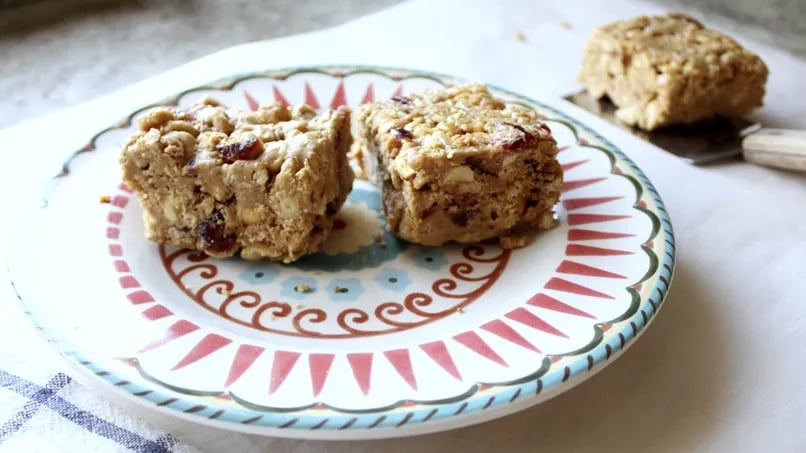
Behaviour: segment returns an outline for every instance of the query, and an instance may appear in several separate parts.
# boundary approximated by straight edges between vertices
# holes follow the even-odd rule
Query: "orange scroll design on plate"
[[[463,308],[475,301],[495,283],[506,268],[511,252],[490,244],[464,245],[457,260],[435,280],[414,279],[413,285],[414,291],[408,292],[401,301],[380,300],[370,295],[366,295],[351,303],[335,302],[323,298],[315,299],[304,306],[293,302],[280,300],[277,285],[265,287],[260,291],[239,288],[228,273],[226,261],[219,261],[197,251],[177,250],[164,246],[159,247],[160,256],[165,269],[172,281],[196,304],[224,319],[257,330],[292,336],[334,339],[388,334],[418,327],[461,312]]]

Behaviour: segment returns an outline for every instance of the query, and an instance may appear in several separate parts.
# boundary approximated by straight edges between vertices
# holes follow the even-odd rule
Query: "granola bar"
[[[615,22],[597,29],[588,40],[579,77],[594,97],[608,96],[618,108],[616,115],[624,123],[648,130],[668,125],[692,123],[718,114],[731,115],[743,115],[762,105],[768,69],[762,60],[729,37],[705,27],[696,20],[678,13],[670,13],[662,16],[640,17],[631,20]]]
[[[332,231],[334,215],[340,208],[352,186],[353,176],[346,154],[352,141],[349,125],[350,113],[344,108],[318,115],[308,106],[288,107],[275,104],[262,106],[254,112],[226,109],[206,100],[187,111],[159,108],[150,111],[139,120],[140,132],[131,137],[124,146],[120,158],[124,182],[136,191],[142,206],[147,238],[157,242],[200,251],[215,257],[229,257],[239,252],[244,259],[267,259],[291,262],[304,255],[316,252]]]
[[[493,97],[482,84],[468,84],[364,105],[354,113],[353,125],[354,145],[351,153],[362,174],[380,187],[389,230],[405,240],[426,245],[439,245],[449,241],[470,243],[498,237],[504,247],[524,246],[531,230],[551,227],[554,223],[553,209],[561,192],[562,168],[556,159],[557,147],[549,129],[532,109],[506,104]]]

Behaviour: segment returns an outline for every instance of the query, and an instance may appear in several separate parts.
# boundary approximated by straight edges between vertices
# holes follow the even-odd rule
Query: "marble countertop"
[[[10,3],[0,7],[0,59],[3,63],[0,91],[4,100],[0,115],[0,128],[110,92],[209,53],[237,44],[326,28],[395,4],[400,0],[355,0],[336,2],[284,0],[273,1],[269,7],[259,2],[200,0],[190,3],[153,0],[123,3],[112,0],[30,0]],[[754,0],[709,0],[705,2],[690,0],[665,0],[663,4],[694,13],[709,24],[728,30],[740,31],[743,36],[773,44],[800,56],[806,56],[806,20],[806,9],[802,0],[773,0],[761,6]],[[266,55],[266,66],[272,66],[271,55]]]
[[[4,101],[0,110],[0,128],[108,93],[205,55],[237,44],[328,28],[397,3],[400,0],[362,0],[331,2],[311,0],[281,0],[266,2],[200,0],[185,2],[149,0],[133,2],[120,2],[112,0],[30,0],[25,4],[0,9],[0,57],[1,65],[0,92]],[[265,55],[266,66],[273,66],[271,55]]]
[[[358,0],[331,2],[288,0],[272,1],[269,7],[263,2],[199,0],[192,2],[166,2],[151,0],[124,3],[112,0],[29,0],[0,3],[0,59],[3,63],[0,93],[4,101],[0,110],[0,128],[108,93],[206,54],[240,43],[267,39],[334,26],[354,18],[396,4],[400,0]],[[800,0],[772,0],[762,5],[753,0],[663,0],[664,6],[694,13],[708,24],[727,30],[741,30],[742,35],[785,49],[799,56],[806,56],[806,13]],[[265,55],[266,66],[273,66],[271,55]]]

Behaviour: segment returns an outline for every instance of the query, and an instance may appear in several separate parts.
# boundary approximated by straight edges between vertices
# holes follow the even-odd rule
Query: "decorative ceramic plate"
[[[287,437],[360,438],[399,436],[443,430],[498,417],[538,403],[572,387],[605,366],[645,328],[660,307],[668,288],[674,261],[673,230],[659,196],[645,176],[621,151],[583,124],[536,101],[491,86],[493,93],[508,102],[529,106],[544,116],[559,144],[565,180],[557,227],[540,233],[529,247],[505,251],[495,244],[459,245],[431,248],[402,242],[385,231],[379,195],[374,188],[359,180],[339,215],[336,231],[323,251],[292,264],[212,259],[198,253],[155,244],[145,240],[137,198],[119,182],[118,152],[146,107],[96,135],[71,158],[46,195],[48,204],[36,215],[11,264],[12,281],[30,318],[65,356],[111,388],[154,409],[223,428]],[[163,103],[184,108],[206,94],[228,106],[253,109],[262,102],[305,103],[319,109],[360,103],[454,83],[451,77],[402,70],[361,67],[321,67],[267,72],[227,80],[183,92]],[[102,194],[111,194],[111,204],[99,203]]]

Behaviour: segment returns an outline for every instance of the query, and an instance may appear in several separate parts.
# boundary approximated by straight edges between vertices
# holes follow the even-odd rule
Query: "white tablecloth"
[[[737,161],[704,168],[692,167],[559,100],[561,95],[573,90],[584,39],[597,24],[660,9],[630,0],[542,2],[522,0],[475,1],[415,0],[331,30],[235,47],[190,63],[103,98],[0,131],[0,195],[5,212],[0,223],[0,256],[13,239],[20,220],[38,203],[38,187],[67,154],[83,145],[89,136],[133,110],[191,86],[238,73],[309,64],[373,64],[414,68],[459,75],[497,85],[555,104],[595,128],[631,156],[655,184],[667,204],[677,235],[678,263],[670,297],[647,333],[621,358],[583,385],[550,401],[516,415],[455,431],[399,440],[336,442],[287,440],[225,432],[165,416],[114,399],[107,403],[108,388],[74,383],[66,363],[56,356],[28,323],[6,284],[0,290],[0,451],[113,451],[126,448],[140,451],[440,451],[806,451],[806,391],[802,381],[806,371],[806,176],[763,168]],[[765,59],[771,69],[766,106],[755,116],[770,126],[806,128],[805,61],[753,42],[742,41]],[[727,30],[741,39],[741,30]]]

